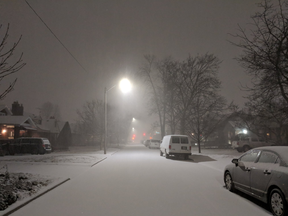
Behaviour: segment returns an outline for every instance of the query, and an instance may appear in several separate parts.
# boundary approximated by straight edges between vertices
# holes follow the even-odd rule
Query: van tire
[[[165,156],[167,160],[169,157],[169,155],[166,151],[165,149]]]
[[[244,146],[243,147],[243,151],[246,152],[250,150],[251,149],[250,146],[246,145]]]
[[[161,150],[160,151],[160,156],[163,156],[163,154]]]
[[[239,147],[235,149],[239,152],[242,152],[244,150],[240,147]]]

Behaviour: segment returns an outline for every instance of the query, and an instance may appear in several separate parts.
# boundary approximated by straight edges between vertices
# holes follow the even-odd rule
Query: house
[[[71,138],[72,134],[69,122],[60,121],[56,119],[53,116],[48,119],[40,121],[40,123],[36,124],[39,129],[39,136],[41,133],[43,137],[44,136],[46,135],[42,133],[41,132],[49,130],[49,139],[54,149],[68,149],[72,142]]]
[[[7,116],[0,116],[0,123],[1,133],[0,138],[3,139],[12,139],[25,136],[32,136],[33,131],[37,131],[37,127],[30,117],[22,116],[17,116],[9,115]]]
[[[216,136],[213,137],[213,142],[214,144],[219,146],[224,145],[231,145],[232,141],[236,140],[237,139],[237,135],[244,134],[250,137],[260,137],[268,141],[272,142],[277,143],[277,141],[281,145],[288,145],[284,143],[287,140],[288,134],[287,126],[283,126],[282,130],[282,134],[284,142],[281,143],[279,142],[278,141],[279,137],[278,138],[275,132],[276,130],[280,131],[280,127],[276,124],[273,122],[268,122],[265,128],[263,125],[258,125],[258,128],[254,126],[253,131],[249,130],[247,125],[243,119],[240,118],[242,117],[236,114],[238,113],[232,113],[224,118],[223,116],[223,120],[222,123],[218,126],[216,131],[215,132]]]
[[[15,139],[21,137],[44,137],[49,139],[53,149],[67,149],[71,143],[71,130],[68,122],[64,122],[56,120],[53,116],[46,120],[42,120],[41,117],[31,114],[24,114],[24,107],[16,101],[12,105],[12,111],[6,105],[0,105],[0,140]],[[59,137],[60,133],[62,135]]]
[[[219,124],[215,130],[209,137],[209,138],[204,141],[203,140],[203,145],[208,146],[229,147],[237,134],[242,133],[245,128],[242,128],[239,123],[241,121],[235,112],[231,114],[227,114],[222,116]]]

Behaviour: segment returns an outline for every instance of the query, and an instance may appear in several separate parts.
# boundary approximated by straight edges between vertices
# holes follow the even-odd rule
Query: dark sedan
[[[288,204],[288,146],[271,146],[265,147],[255,148],[245,153],[237,159],[233,159],[232,164],[226,165],[224,172],[224,180],[226,188],[230,191],[234,191],[236,189],[256,198],[268,204],[273,214],[277,216],[281,216],[288,215],[287,202]]]

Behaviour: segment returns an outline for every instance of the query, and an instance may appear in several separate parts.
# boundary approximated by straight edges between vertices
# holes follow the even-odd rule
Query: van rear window
[[[173,137],[172,135],[172,143],[180,143],[180,137]]]
[[[189,144],[189,142],[188,137],[181,137],[173,136],[171,137],[172,139],[172,143],[178,143],[181,144],[179,143],[184,144]]]
[[[189,137],[181,137],[181,143],[184,144],[188,144],[189,143],[188,138]]]

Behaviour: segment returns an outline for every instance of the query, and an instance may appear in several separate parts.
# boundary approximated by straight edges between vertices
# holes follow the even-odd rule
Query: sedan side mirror
[[[238,159],[232,159],[232,163],[234,163],[237,168],[238,165]]]

